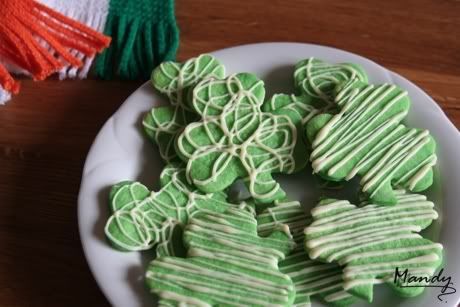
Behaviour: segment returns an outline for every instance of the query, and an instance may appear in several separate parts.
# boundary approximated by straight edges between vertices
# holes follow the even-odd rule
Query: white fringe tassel
[[[1,86],[0,87],[0,105],[5,105],[11,98],[11,93],[7,91]]]
[[[99,32],[103,32],[106,22],[109,9],[109,0],[38,0],[39,2],[52,8],[59,12],[88,26]],[[76,79],[74,78],[82,79],[86,78],[91,67],[94,57],[88,57],[76,51],[72,54],[84,62],[83,66],[79,68],[70,66],[65,67],[59,71],[59,79],[62,80],[67,78]]]

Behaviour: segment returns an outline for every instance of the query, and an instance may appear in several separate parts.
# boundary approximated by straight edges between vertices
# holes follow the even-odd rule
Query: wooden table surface
[[[77,196],[84,161],[93,139],[103,124],[128,96],[142,82],[101,81],[97,80],[63,81],[52,80],[39,83],[23,80],[21,93],[5,107],[0,107],[0,306],[109,306],[89,272],[80,244],[77,227]],[[181,31],[181,44],[178,56],[180,60],[217,49],[243,44],[272,41],[294,41],[327,45],[350,51],[371,59],[415,82],[435,99],[456,126],[460,128],[460,0],[448,0],[373,1],[367,0],[340,1],[300,0],[291,1],[273,0],[241,1],[179,0],[177,4],[177,16]]]

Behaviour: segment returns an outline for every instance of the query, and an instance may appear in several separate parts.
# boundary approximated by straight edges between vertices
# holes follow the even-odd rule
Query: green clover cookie
[[[285,225],[281,225],[267,237],[262,238],[257,235],[257,222],[251,213],[237,208],[231,208],[224,212],[200,211],[190,218],[184,233],[184,240],[188,249],[187,258],[169,257],[161,257],[151,262],[146,273],[147,284],[151,291],[160,297],[160,302],[164,305],[183,306],[187,305],[200,306],[228,306],[232,305],[251,306],[290,306],[294,300],[295,290],[292,282],[288,275],[281,273],[278,268],[278,261],[284,258],[295,245],[290,238],[289,231]]]
[[[201,82],[193,89],[193,105],[196,112],[202,117],[199,122],[189,124],[177,139],[177,152],[181,159],[187,163],[187,179],[200,189],[206,192],[213,192],[222,191],[239,178],[244,180],[252,197],[260,203],[265,203],[282,198],[286,195],[278,183],[272,178],[271,173],[292,173],[295,168],[293,153],[296,142],[296,134],[295,127],[287,117],[262,112],[260,109],[265,93],[263,82],[253,75],[248,73],[240,73],[221,80],[206,79]]]
[[[330,199],[321,201],[311,212],[314,222],[305,229],[306,240],[305,245],[311,258],[327,262],[337,262],[344,267],[343,271],[344,287],[347,292],[371,302],[373,297],[373,285],[384,282],[389,285],[400,295],[406,297],[416,296],[423,292],[424,287],[401,287],[400,283],[394,283],[395,271],[397,267],[400,272],[406,269],[412,275],[426,277],[432,276],[436,269],[442,263],[442,245],[423,238],[418,232],[430,225],[433,219],[438,218],[433,203],[426,200],[426,196],[415,194],[407,194],[403,191],[396,191],[398,206],[382,206],[366,203],[364,207],[359,208],[344,200],[336,200]],[[411,286],[421,285],[414,282]]]
[[[311,219],[301,207],[299,202],[293,201],[291,202],[279,202],[273,207],[267,209],[257,216],[258,232],[262,237],[268,233],[270,233],[280,224],[284,224],[288,226],[292,236],[297,245],[293,252],[287,256],[284,260],[280,261],[279,266],[280,271],[290,276],[295,286],[296,294],[294,305],[299,306],[304,306],[310,304],[310,297],[319,297],[326,302],[335,306],[346,306],[352,304],[355,300],[352,295],[343,290],[342,268],[336,264],[332,264],[324,263],[310,259],[304,248],[304,228],[311,224]]]
[[[333,108],[334,102],[335,87],[341,86],[358,81],[366,83],[368,79],[366,74],[360,66],[348,63],[330,64],[312,57],[298,62],[295,67],[294,78],[295,88],[301,95],[274,94],[271,99],[264,103],[263,110],[271,113],[287,115],[298,128],[302,127],[315,115],[326,111]]]
[[[315,115],[336,109],[336,107],[333,103],[333,89],[338,85],[359,81],[367,82],[367,77],[362,68],[357,65],[345,63],[339,64],[329,64],[317,59],[310,58],[297,63],[294,75],[296,89],[301,95],[276,94],[263,104],[263,111],[279,115],[284,115],[288,116],[296,127],[298,139],[295,153],[297,170],[299,170],[307,164],[308,146],[307,141],[303,132],[305,126]]]
[[[190,105],[188,94],[195,84],[203,79],[212,77],[220,79],[224,77],[225,73],[224,66],[216,59],[212,55],[203,54],[196,58],[193,58],[183,63],[169,62],[164,62],[153,71],[151,79],[154,86],[160,93],[164,94],[169,98],[171,105],[169,106],[154,107],[148,112],[143,121],[143,127],[148,137],[159,147],[161,156],[166,162],[170,162],[177,157],[174,148],[174,144],[177,134],[189,123],[195,120],[197,116],[193,111]]]
[[[334,102],[335,88],[339,85],[343,86],[359,81],[365,83],[369,82],[367,76],[364,70],[359,65],[348,63],[330,64],[318,59],[312,57],[296,63],[294,77],[296,89],[304,95],[310,98],[311,103],[318,102],[320,101],[327,104],[331,104]]]
[[[427,130],[408,128],[400,123],[407,115],[410,103],[407,92],[394,85],[386,84],[376,86],[355,82],[340,90],[336,98],[337,105],[342,109],[336,115],[322,114],[315,117],[307,124],[307,135],[312,147],[310,158],[314,172],[326,179],[334,181],[349,180],[357,175],[361,177],[361,189],[370,200],[382,204],[395,204],[396,198],[392,188],[404,188],[414,192],[423,191],[432,184],[433,176],[432,166],[436,163],[435,142]]]
[[[185,170],[179,166],[169,165],[162,172],[160,181],[162,188],[157,192],[152,192],[141,183],[125,181],[114,186],[110,193],[110,206],[112,213],[105,226],[105,233],[110,242],[118,249],[128,251],[148,250],[157,244],[164,243],[159,254],[168,254],[173,248],[169,243],[175,231],[179,231],[177,224],[185,225],[189,217],[200,209],[223,211],[228,207],[224,193],[204,194],[188,184],[185,178]]]
[[[323,112],[323,108],[319,105],[316,105],[312,102],[310,97],[305,95],[297,96],[293,94],[290,95],[286,94],[274,94],[269,100],[264,103],[262,108],[264,112],[268,112],[279,115],[285,115],[289,117],[299,130],[304,127],[309,120],[319,113]]]
[[[164,230],[166,231],[163,237],[165,240],[160,243],[156,246],[156,258],[166,256],[180,257],[185,258],[187,252],[183,240],[183,225],[176,221],[171,221],[171,227],[168,227]],[[240,210],[246,211],[255,216],[255,204],[250,200],[244,201],[234,204],[230,203],[229,205]],[[167,184],[168,177],[167,175],[161,177],[163,185]],[[162,173],[164,174],[171,170],[173,171],[175,170],[171,168],[166,170]],[[189,216],[193,216],[196,211],[195,211]]]
[[[296,169],[298,171],[304,168],[308,162],[308,145],[306,141],[305,134],[303,133],[306,123],[316,115],[323,111],[323,109],[319,107],[315,107],[307,96],[300,96],[281,94],[274,94],[272,98],[264,103],[262,109],[265,112],[277,115],[284,115],[288,117],[295,126],[296,128],[297,139],[294,154]]]

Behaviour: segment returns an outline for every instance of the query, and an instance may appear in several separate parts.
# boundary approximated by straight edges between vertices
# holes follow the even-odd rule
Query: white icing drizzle
[[[301,207],[299,202],[293,201],[291,202],[279,202],[273,207],[267,209],[257,216],[258,225],[257,228],[260,235],[265,236],[278,227],[276,225],[288,225],[294,239],[297,244],[297,248],[283,260],[279,263],[279,267],[282,272],[290,276],[294,283],[296,292],[295,306],[303,306],[310,303],[310,297],[317,295],[327,302],[335,302],[341,300],[348,301],[352,301],[352,296],[344,291],[342,275],[342,269],[335,264],[327,264],[316,261],[310,259],[303,247],[304,238],[303,229],[312,221]]]
[[[253,202],[249,201],[243,201],[239,203],[238,208],[239,209],[246,211],[250,213],[254,216],[256,215],[255,206],[255,204]]]
[[[316,108],[308,101],[309,97],[282,94],[276,94],[266,103],[270,106],[268,111],[275,114],[279,114],[292,113],[300,120],[299,127],[304,127],[308,121],[316,115],[320,113],[325,112],[330,109],[329,105],[325,107],[321,108]],[[289,97],[289,103],[285,105],[279,105],[278,101]],[[289,116],[291,119],[292,120],[291,116]]]
[[[223,78],[225,71],[225,67],[216,60],[212,55],[206,54],[202,54],[196,58],[192,58],[183,63],[167,62],[162,63],[157,69],[162,75],[168,79],[168,83],[166,85],[157,83],[154,78],[154,86],[162,93],[168,96],[172,105],[180,105],[183,109],[191,110],[185,100],[184,93],[184,89],[192,85],[205,78]],[[171,74],[169,69],[173,68],[174,74]]]
[[[349,290],[357,286],[391,281],[396,267],[409,269],[411,273],[420,272],[431,276],[441,260],[442,245],[422,238],[417,232],[425,228],[438,216],[432,202],[427,201],[425,195],[407,194],[401,190],[396,190],[395,194],[397,199],[397,205],[390,207],[364,203],[364,207],[358,208],[345,201],[330,201],[321,203],[312,211],[313,221],[305,230],[306,237],[305,246],[312,259],[318,259],[328,262],[337,262],[344,267],[343,271],[344,289]]]
[[[136,251],[149,249],[161,242],[168,242],[177,223],[185,224],[189,216],[202,206],[222,211],[226,209],[228,205],[218,194],[204,194],[184,183],[185,178],[184,169],[172,167],[167,167],[164,172],[168,172],[169,182],[163,186],[159,192],[152,192],[147,196],[148,191],[146,187],[137,182],[126,184],[119,188],[114,195],[111,202],[113,214],[108,220],[105,227],[105,233],[108,239],[123,250]]]
[[[151,109],[143,121],[143,127],[146,132],[159,147],[162,158],[167,162],[171,161],[177,157],[174,148],[174,144],[176,136],[190,121],[194,116],[184,93],[186,88],[189,88],[204,78],[223,78],[225,73],[224,67],[212,55],[203,54],[196,58],[190,59],[184,63],[168,62],[162,63],[155,71],[152,81],[155,87],[162,93],[168,96],[172,106],[155,107]],[[167,85],[163,84],[165,77],[169,82]],[[164,119],[165,113],[169,113],[169,118]],[[170,74],[172,69],[175,74]]]
[[[395,184],[397,186],[404,186],[404,185],[408,186],[408,189],[411,190],[415,189],[417,183],[429,173],[432,169],[432,167],[436,165],[437,159],[437,155],[431,155],[421,162],[418,169],[416,168],[412,169],[399,179]]]
[[[200,187],[216,184],[231,164],[240,163],[247,177],[243,178],[251,195],[258,200],[271,201],[280,191],[280,186],[271,177],[271,173],[276,172],[292,173],[295,168],[293,153],[297,138],[295,126],[290,121],[287,116],[275,115],[261,112],[260,108],[262,97],[257,97],[254,93],[256,89],[260,89],[263,85],[262,81],[255,82],[250,88],[245,88],[240,79],[242,74],[229,76],[226,80],[206,80],[198,84],[193,91],[195,108],[202,116],[202,121],[188,125],[178,139],[177,146],[182,155],[188,160],[187,167],[187,177],[189,181]],[[198,178],[190,174],[195,161],[214,154],[219,154],[210,167],[210,175],[206,178]],[[214,93],[213,88],[225,89],[227,93],[219,96]],[[274,146],[269,143],[282,138],[282,142]],[[206,98],[201,97],[206,93]]]
[[[168,218],[167,223],[167,227],[164,227],[164,231],[159,233],[160,237],[159,242],[156,248],[156,253],[157,257],[166,256],[179,256],[177,253],[176,246],[180,243],[174,241],[178,239],[174,237],[174,232],[176,228],[181,226],[178,221]]]
[[[188,297],[185,295],[181,295],[174,292],[168,291],[163,291],[159,294],[162,298],[177,301],[181,301],[182,303],[181,307],[185,307],[189,304],[192,306],[205,307],[209,307],[213,306],[197,299],[192,298]]]
[[[363,191],[368,193],[372,199],[386,184],[418,191],[417,185],[432,171],[432,166],[437,162],[435,153],[424,153],[427,144],[433,141],[428,131],[407,128],[399,123],[407,114],[407,110],[390,113],[395,107],[404,103],[407,99],[407,92],[402,91],[394,85],[385,84],[380,86],[366,85],[356,89],[351,82],[336,96],[336,103],[341,107],[341,111],[332,117],[318,132],[312,144],[313,150],[310,157],[315,174],[320,172],[336,179],[344,179],[349,180],[358,174],[362,176],[360,183]],[[404,174],[400,174],[400,170],[408,168],[413,161],[417,161],[417,165],[413,165]],[[367,154],[362,152],[368,150]]]
[[[181,106],[178,105],[174,106],[169,106],[152,108],[142,122],[144,129],[150,137],[159,148],[161,157],[167,162],[171,161],[177,157],[174,147],[175,138],[179,132],[183,130],[184,127],[189,121],[187,117],[187,113]],[[164,116],[164,112],[168,112],[171,117],[166,120],[161,117]]]
[[[189,247],[186,259],[173,257],[162,257],[153,261],[149,267],[146,277],[152,291],[159,294],[160,298],[176,305],[184,304],[244,306],[252,305],[275,306],[285,306],[292,302],[294,295],[294,288],[289,277],[279,271],[277,263],[294,245],[286,236],[280,237],[278,231],[265,238],[258,237],[256,231],[257,226],[254,218],[250,212],[232,207],[222,213],[205,210],[201,210],[190,219],[185,229],[184,240]]]
[[[354,66],[346,63],[338,64],[329,64],[312,57],[303,61],[302,61],[296,65],[296,69],[294,73],[294,77],[300,90],[309,96],[319,98],[326,102],[332,103],[333,101],[332,93],[337,85],[343,84],[343,82],[352,83],[356,81],[361,81],[366,82],[367,78],[363,73]]]
[[[329,112],[337,108],[332,99],[332,91],[337,85],[351,82],[368,80],[365,74],[356,67],[350,64],[329,64],[313,58],[301,61],[297,64],[294,75],[296,87],[301,93],[299,96],[282,94],[276,94],[262,106],[264,111],[274,114],[288,116],[297,129],[297,136],[299,140],[297,142],[296,154],[299,158],[296,168],[301,169],[304,165],[305,160],[300,160],[300,157],[308,154],[304,139],[305,137],[304,129],[306,124],[316,115]]]

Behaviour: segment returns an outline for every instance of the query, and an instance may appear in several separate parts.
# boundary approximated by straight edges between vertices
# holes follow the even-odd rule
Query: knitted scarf
[[[7,71],[29,75],[36,80],[42,80],[57,72],[60,79],[71,78],[86,78],[91,67],[98,77],[106,79],[116,78],[129,79],[148,78],[152,69],[162,61],[174,59],[178,45],[179,35],[174,13],[174,0],[2,0],[0,7],[0,17],[2,21],[0,28],[0,104],[4,103],[19,91],[19,84]],[[108,46],[106,50],[95,59],[96,54]],[[110,35],[112,42],[109,47]]]
[[[112,37],[114,43],[96,59],[95,71],[98,76],[107,79],[118,77],[129,79],[143,78],[148,79],[154,67],[166,60],[174,60],[178,46],[179,34],[174,13],[174,2],[170,0],[110,0],[109,7],[109,13],[105,23],[104,33]]]

